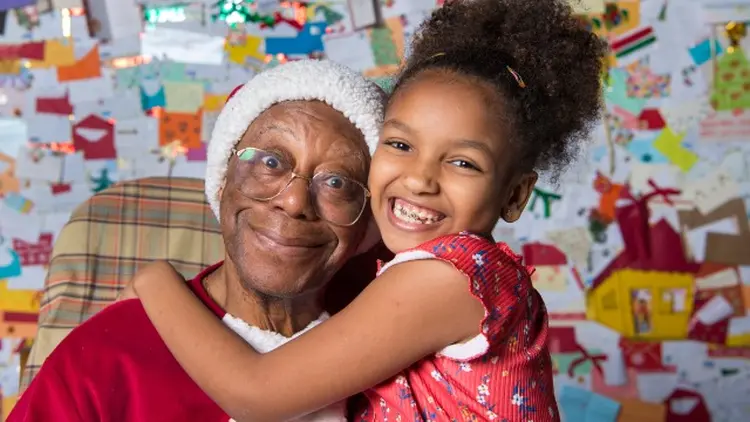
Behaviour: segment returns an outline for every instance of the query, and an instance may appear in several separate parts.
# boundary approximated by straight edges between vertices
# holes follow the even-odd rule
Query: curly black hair
[[[519,155],[518,163],[527,170],[546,171],[553,181],[574,158],[596,122],[602,108],[601,77],[608,44],[583,27],[574,15],[568,0],[454,0],[437,10],[420,26],[411,44],[411,53],[403,65],[393,90],[393,99],[400,89],[426,70],[444,70],[481,81],[496,89],[502,102],[503,116],[510,124],[508,134]],[[519,83],[508,67],[518,73],[523,82]]]

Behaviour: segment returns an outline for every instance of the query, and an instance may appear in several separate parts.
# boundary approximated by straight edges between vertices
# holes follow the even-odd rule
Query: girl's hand
[[[125,300],[131,299],[138,298],[137,294],[135,290],[133,280],[131,280],[126,286],[124,290],[119,293],[115,301],[115,302],[119,302]]]
[[[142,286],[147,283],[151,283],[156,281],[165,277],[173,278],[176,277],[182,279],[182,276],[166,261],[155,261],[138,270],[134,277],[129,281],[124,290],[120,292],[116,300],[116,302],[139,297],[137,291],[137,286]]]

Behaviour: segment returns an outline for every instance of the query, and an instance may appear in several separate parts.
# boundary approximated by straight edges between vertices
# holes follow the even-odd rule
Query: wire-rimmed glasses
[[[277,197],[288,188],[292,181],[298,178],[307,181],[311,202],[318,217],[326,221],[339,226],[350,226],[356,223],[363,214],[370,192],[362,183],[344,176],[331,172],[319,172],[310,177],[295,173],[291,164],[280,155],[269,151],[251,147],[236,150],[232,153],[238,158],[237,163],[239,175],[243,180],[239,187],[240,191],[251,199],[264,202],[272,200]]]

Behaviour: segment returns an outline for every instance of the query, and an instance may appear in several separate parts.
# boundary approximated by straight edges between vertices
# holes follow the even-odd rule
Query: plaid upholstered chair
[[[98,193],[76,209],[55,243],[43,292],[37,335],[22,374],[21,386],[22,392],[37,373],[46,358],[71,330],[113,302],[140,266],[155,260],[168,260],[189,280],[205,267],[224,258],[224,247],[218,223],[205,201],[203,180],[172,178],[148,178],[124,182]],[[351,259],[329,284],[326,305],[329,312],[337,312],[353,299],[376,274],[377,260],[389,260],[393,255],[381,244],[366,254]]]
[[[43,292],[37,335],[25,366],[21,380],[23,390],[35,375],[46,358],[70,331],[115,300],[119,292],[127,283],[139,267],[154,260],[169,260],[185,277],[192,278],[205,267],[223,259],[223,244],[217,221],[205,201],[203,181],[197,179],[169,178],[149,178],[120,183],[96,194],[75,210],[55,243]]]

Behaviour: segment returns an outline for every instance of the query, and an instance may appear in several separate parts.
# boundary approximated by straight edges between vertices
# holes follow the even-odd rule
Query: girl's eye
[[[398,149],[398,150],[407,152],[411,149],[409,145],[401,141],[389,141],[385,142],[385,144],[393,148]]]
[[[465,160],[452,160],[454,161],[449,162],[457,167],[476,171],[481,171],[477,166],[470,162]]]

